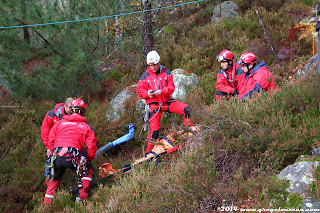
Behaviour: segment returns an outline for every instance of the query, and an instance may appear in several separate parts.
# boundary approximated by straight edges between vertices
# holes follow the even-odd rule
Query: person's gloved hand
[[[148,94],[149,98],[152,98],[154,94],[154,91],[150,90],[148,90]]]
[[[161,95],[162,94],[162,90],[157,90],[153,93],[156,95]]]
[[[50,149],[47,149],[46,154],[48,156],[52,155],[52,153]]]

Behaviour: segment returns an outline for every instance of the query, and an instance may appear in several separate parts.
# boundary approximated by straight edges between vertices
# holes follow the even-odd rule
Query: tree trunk
[[[23,29],[24,39],[26,43],[30,44],[30,36],[29,32],[28,27],[24,27]]]
[[[147,53],[153,50],[153,32],[152,23],[153,25],[152,19],[152,15],[151,11],[147,11],[142,14],[142,33],[143,51],[143,58],[146,57]],[[142,0],[141,3],[142,9],[145,10],[150,10],[151,8],[151,0]]]
[[[29,30],[28,27],[24,27],[23,29],[24,41],[29,44],[31,43],[30,38]],[[27,2],[25,1],[23,1],[22,4],[23,15],[25,19],[26,21],[27,19],[26,20],[27,15]]]

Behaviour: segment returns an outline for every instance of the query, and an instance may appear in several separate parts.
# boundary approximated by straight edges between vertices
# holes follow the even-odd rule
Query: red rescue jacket
[[[241,75],[244,75],[244,72],[242,70],[240,65],[236,63],[233,63],[233,67],[229,70],[225,71],[221,68],[219,70],[217,76],[216,87],[217,91],[221,91],[226,93],[233,94],[235,89],[238,91],[239,91],[238,81]]]
[[[157,74],[151,70],[149,66],[148,67],[146,71],[141,77],[139,81],[137,86],[136,91],[141,98],[146,100],[146,104],[149,104],[153,102],[161,103],[165,103],[166,102],[171,98],[171,94],[174,92],[175,88],[171,71],[161,64],[159,67],[160,71],[161,72]],[[155,91],[160,89],[162,92],[160,96],[155,95],[151,98],[149,98],[148,94],[148,90],[150,90]]]
[[[62,118],[65,114],[64,107],[64,103],[58,103],[60,104],[56,104],[55,108],[47,112],[47,113],[43,120],[41,128],[41,137],[43,142],[47,149],[49,149],[48,147],[48,143],[49,139],[48,138],[50,130],[54,124],[56,122],[62,119]]]
[[[273,90],[277,89],[275,81],[272,75],[268,70],[266,64],[263,62],[261,62],[255,66],[250,73],[246,74],[245,75],[241,77],[239,84],[239,99],[243,100],[244,98],[248,97],[252,98],[253,93],[256,91],[264,91]]]
[[[50,131],[49,136],[49,141],[48,145],[51,151],[56,147],[70,147],[79,149],[82,153],[84,150],[84,145],[86,145],[87,151],[86,157],[91,161],[95,158],[95,154],[97,150],[96,144],[97,140],[93,131],[87,122],[85,118],[78,114],[69,115],[63,116],[63,119],[55,123],[55,124]]]

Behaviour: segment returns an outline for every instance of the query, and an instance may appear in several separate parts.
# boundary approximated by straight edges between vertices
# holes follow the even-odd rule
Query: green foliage
[[[302,208],[302,202],[303,198],[298,195],[293,194],[289,194],[286,190],[289,186],[289,181],[280,180],[275,176],[271,177],[270,176],[270,181],[268,182],[268,186],[265,187],[262,191],[258,198],[261,202],[259,207],[260,207],[264,208],[270,204],[269,202],[271,201],[273,207],[281,208],[285,209],[286,208],[293,208],[295,209]]]
[[[269,11],[272,11],[280,9],[286,1],[287,0],[254,0],[242,1],[236,0],[235,2],[239,5],[240,11],[246,12],[244,11],[249,10],[253,7],[256,6],[260,6],[265,8]]]
[[[106,54],[105,49],[110,38],[106,35],[102,34],[102,30],[104,23],[100,20],[88,22],[79,22],[66,24],[50,25],[39,27],[22,28],[6,30],[1,31],[0,35],[1,45],[1,55],[2,59],[0,64],[1,72],[9,82],[13,93],[13,97],[22,98],[28,98],[58,100],[67,96],[82,96],[87,97],[92,93],[98,92],[100,88],[99,84],[104,76],[97,69],[97,59],[101,58]],[[11,3],[6,1],[2,5],[2,11],[7,15],[1,16],[1,22],[10,25],[46,23],[84,18],[88,18],[92,16],[99,16],[105,8],[101,7],[108,2],[92,1],[88,0],[80,4],[72,2],[63,5],[57,1],[50,3],[45,3],[37,1],[19,2]],[[12,9],[19,11],[22,8],[23,13],[14,13],[14,15],[9,15]],[[23,8],[32,8],[29,10],[23,10]],[[113,3],[120,3],[120,0]]]
[[[309,6],[313,6],[317,4],[319,2],[316,0],[298,0],[298,2],[300,2],[304,4]]]
[[[315,169],[314,167],[313,173],[312,171],[314,177],[314,181],[310,184],[309,191],[311,193],[309,193],[312,198],[312,199],[317,200],[319,199],[320,195],[320,187],[319,183],[320,179],[320,166],[318,165]],[[317,158],[316,160],[318,160]]]
[[[6,212],[9,211],[21,211],[20,201],[26,202],[32,198],[34,192],[41,190],[43,190],[43,177],[42,175],[44,171],[44,149],[40,137],[39,126],[36,125],[34,118],[36,118],[35,114],[35,110],[26,109],[22,107],[19,107],[13,112],[7,114],[6,122],[5,125],[1,125],[0,136],[2,142],[1,151],[2,155],[0,164],[1,174],[0,178],[1,190],[0,196],[2,201],[5,201],[6,205],[1,205],[1,210]],[[29,210],[33,208],[33,206],[27,206]]]

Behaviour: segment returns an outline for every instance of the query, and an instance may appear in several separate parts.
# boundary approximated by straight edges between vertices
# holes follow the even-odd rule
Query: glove
[[[52,151],[49,149],[47,149],[46,154],[46,156],[48,156],[52,155]]]

